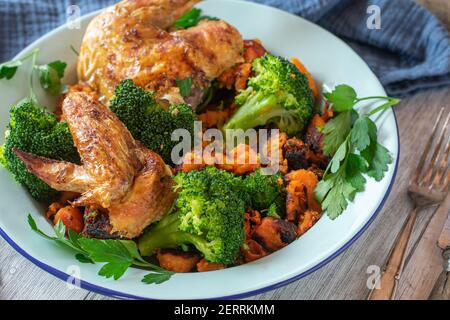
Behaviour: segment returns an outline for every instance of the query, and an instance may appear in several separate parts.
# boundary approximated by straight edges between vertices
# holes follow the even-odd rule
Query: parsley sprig
[[[28,222],[32,230],[44,238],[55,242],[64,247],[70,248],[76,253],[75,258],[82,263],[105,263],[99,271],[98,274],[107,278],[112,278],[115,280],[121,278],[128,268],[132,266],[140,267],[153,270],[143,277],[142,282],[148,284],[159,284],[170,279],[174,273],[170,272],[143,259],[139,253],[135,242],[131,240],[103,240],[91,238],[85,238],[73,231],[69,229],[66,236],[66,229],[63,223],[59,220],[54,227],[55,236],[50,236],[41,231],[37,226],[35,221],[29,213],[28,218]]]
[[[36,71],[43,89],[55,97],[60,94],[63,88],[61,80],[64,76],[65,70],[67,66],[65,62],[58,60],[53,61],[47,64],[40,65],[36,64],[36,59],[40,49],[35,49],[22,58],[15,60],[8,61],[4,63],[0,64],[0,79],[11,80],[15,75],[19,67],[28,59],[32,59],[32,66],[30,74],[30,86],[31,96],[35,97],[33,90],[33,81],[32,81]]]
[[[184,79],[178,79],[177,78],[176,83],[180,91],[180,93],[182,97],[186,97],[189,96],[192,88],[193,82],[193,80],[191,76],[188,77]]]
[[[377,126],[369,117],[400,102],[399,99],[381,96],[358,98],[354,89],[347,85],[338,85],[332,92],[323,94],[330,103],[337,115],[326,124],[322,130],[324,134],[324,154],[333,156],[325,172],[324,176],[315,189],[315,196],[331,219],[337,218],[347,207],[349,201],[353,201],[356,193],[364,190],[366,180],[364,174],[379,181],[384,177],[384,173],[388,170],[388,166],[392,161],[392,157],[387,149],[377,141]],[[384,103],[366,114],[362,114],[355,109],[358,103],[367,100],[384,100]]]
[[[177,20],[174,25],[176,29],[186,29],[195,26],[202,20],[219,20],[218,18],[205,15],[201,15],[202,11],[201,9],[196,8],[192,8],[191,10],[186,13]]]

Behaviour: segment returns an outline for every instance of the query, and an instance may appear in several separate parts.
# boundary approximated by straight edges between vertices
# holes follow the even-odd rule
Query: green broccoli
[[[282,175],[279,173],[271,175],[263,175],[259,169],[244,178],[244,185],[245,191],[248,195],[248,204],[252,209],[261,211],[268,210],[274,203],[279,212],[282,212],[285,205],[286,194],[283,182]]]
[[[250,78],[248,82],[248,88],[242,91],[236,96],[235,101],[240,107],[237,112],[233,115],[225,125],[223,129],[247,129],[272,123],[276,124],[280,130],[290,135],[300,132],[305,126],[313,111],[313,96],[308,84],[307,78],[291,63],[285,59],[268,54],[262,57],[254,60],[252,67],[255,76]]]
[[[154,93],[148,92],[136,85],[133,81],[128,79],[121,82],[116,88],[115,95],[110,102],[110,109],[114,112],[130,131],[135,139],[139,140],[148,148],[157,153],[168,163],[172,163],[171,158],[171,153],[173,148],[178,142],[171,140],[171,134],[176,129],[185,129],[189,131],[192,137],[194,129],[194,123],[196,116],[191,107],[185,104],[173,105],[166,110],[159,106],[156,101]]]
[[[141,254],[145,256],[152,255],[157,248],[168,248],[186,245],[192,245],[203,254],[206,260],[215,263],[229,264],[234,262],[237,254],[245,239],[243,224],[245,209],[245,202],[240,196],[242,192],[242,179],[232,174],[214,167],[208,167],[202,170],[180,173],[175,176],[176,188],[179,192],[173,211],[141,237],[138,244]]]
[[[17,182],[25,186],[36,200],[44,202],[49,201],[57,195],[57,191],[51,188],[37,177],[28,171],[24,164],[13,152],[13,148],[49,158],[74,162],[79,162],[79,155],[74,145],[72,137],[68,128],[67,123],[58,121],[54,115],[39,107],[34,99],[27,98],[11,108],[10,113],[10,120],[4,143],[1,148],[0,155],[0,162],[7,170],[11,172]]]

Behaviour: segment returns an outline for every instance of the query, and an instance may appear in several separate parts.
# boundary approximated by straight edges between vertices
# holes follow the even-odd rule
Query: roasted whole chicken
[[[98,93],[100,101],[107,103],[118,83],[124,79],[130,79],[143,88],[156,92],[158,99],[172,103],[189,103],[194,107],[200,103],[205,92],[215,78],[234,65],[242,62],[243,42],[241,35],[235,28],[223,21],[202,21],[197,26],[184,30],[170,30],[176,20],[200,0],[123,0],[94,18],[88,27],[82,43],[77,70],[80,83],[88,86]],[[193,85],[188,97],[182,97],[175,81],[186,79],[192,77]]]
[[[127,238],[133,238],[137,236],[151,223],[160,219],[171,207],[175,198],[172,179],[170,170],[158,155],[142,146],[138,141],[134,140],[131,134],[113,112],[90,95],[82,92],[73,92],[68,94],[63,103],[62,108],[63,115],[68,125],[81,159],[81,165],[46,158],[23,152],[19,150],[14,150],[15,154],[25,163],[29,171],[58,191],[80,192],[81,196],[72,202],[72,206],[88,206],[105,209],[109,215],[109,221],[112,227],[111,233]]]

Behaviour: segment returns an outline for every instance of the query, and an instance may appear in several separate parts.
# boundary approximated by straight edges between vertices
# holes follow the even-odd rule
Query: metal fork
[[[382,300],[393,299],[403,270],[406,258],[406,250],[419,212],[426,208],[440,205],[445,198],[448,192],[450,184],[449,156],[450,152],[450,138],[442,148],[448,127],[450,114],[448,114],[440,131],[439,135],[437,135],[438,129],[443,118],[444,108],[442,108],[433,127],[432,133],[426,145],[416,170],[410,182],[408,189],[408,195],[415,206],[403,226],[395,242],[383,271],[379,284],[379,289],[375,288],[371,290],[368,300]],[[429,162],[425,167],[425,165],[431,149],[435,141],[437,141]]]

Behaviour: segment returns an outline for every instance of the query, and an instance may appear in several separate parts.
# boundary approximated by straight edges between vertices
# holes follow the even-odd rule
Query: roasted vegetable
[[[261,211],[269,209],[274,203],[279,211],[283,212],[286,196],[285,189],[283,183],[283,179],[280,173],[269,175],[263,175],[259,169],[246,177],[245,176],[244,182],[245,190],[248,195],[249,201],[249,205],[252,209]]]
[[[59,220],[63,223],[67,230],[72,230],[77,233],[81,233],[84,227],[83,216],[77,208],[68,205],[58,210],[54,217],[53,222],[55,225]]]
[[[14,154],[13,150],[16,149],[37,155],[59,160],[64,160],[72,162],[79,162],[79,156],[74,144],[66,122],[58,122],[55,116],[38,106],[35,100],[31,98],[27,98],[11,108],[10,113],[10,120],[4,145],[1,147],[0,156],[0,162],[5,168],[11,172],[17,182],[25,186],[33,197],[39,201],[48,202],[56,196],[58,192],[51,188],[45,183],[28,171],[24,163]]]
[[[280,130],[289,134],[295,134],[301,131],[305,126],[312,114],[313,106],[313,97],[306,77],[291,63],[283,58],[278,57],[268,54],[253,61],[252,68],[255,76],[249,78],[247,89],[240,92],[236,99],[236,103],[241,106],[225,125],[223,129],[247,129],[272,123],[276,124]]]
[[[160,266],[165,269],[169,271],[180,273],[184,273],[192,271],[200,260],[200,256],[198,254],[190,252],[184,252],[180,250],[172,249],[165,249],[157,251],[157,258]]]
[[[241,199],[242,191],[242,180],[229,173],[213,167],[208,167],[202,170],[180,173],[174,178],[177,184],[179,195],[175,205],[174,212],[164,218],[139,239],[139,250],[145,257],[154,254],[156,249],[167,248],[172,248],[184,245],[193,245],[200,251],[209,262],[227,264],[233,263],[240,248],[244,241],[244,233],[243,224],[245,209],[245,201]]]
[[[262,219],[261,224],[256,227],[252,235],[252,238],[262,245],[266,249],[269,251],[274,251],[278,250],[287,245],[296,239],[296,229],[294,224],[290,222],[284,220],[271,217],[266,217]]]
[[[157,104],[154,94],[146,91],[138,86],[131,80],[124,80],[117,86],[115,95],[110,102],[110,108],[119,118],[125,125],[132,134],[134,138],[142,142],[146,147],[160,155],[166,163],[172,163],[171,158],[171,154],[173,147],[179,142],[171,140],[171,134],[176,129],[186,129],[192,136],[194,128],[194,123],[196,116],[191,107],[185,104],[175,105],[170,106],[168,110],[164,109]]]

